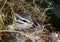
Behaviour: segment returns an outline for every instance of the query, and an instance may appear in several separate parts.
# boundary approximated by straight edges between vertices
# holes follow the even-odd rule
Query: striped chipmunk
[[[33,22],[31,18],[32,17],[26,14],[22,11],[18,14],[16,13],[14,13],[13,18],[13,24],[9,25],[8,26],[9,29],[13,30],[14,29],[18,29],[16,28],[21,29],[29,29],[31,26],[32,28]]]

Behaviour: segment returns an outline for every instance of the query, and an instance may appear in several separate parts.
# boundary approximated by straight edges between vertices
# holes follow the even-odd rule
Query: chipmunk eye
[[[16,17],[16,21],[17,20],[20,18]]]

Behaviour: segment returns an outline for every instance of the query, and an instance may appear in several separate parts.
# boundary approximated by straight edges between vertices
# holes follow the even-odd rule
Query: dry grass
[[[53,42],[51,40],[52,38],[48,35],[50,34],[49,30],[47,30],[45,26],[49,24],[49,22],[48,24],[49,16],[47,20],[46,18],[47,18],[46,12],[50,9],[52,9],[50,7],[51,3],[49,3],[49,7],[48,5],[46,9],[45,7],[45,9],[40,7],[40,6],[35,3],[36,0],[28,0],[30,1],[26,0],[28,1],[24,0],[0,0],[0,6],[1,4],[0,11],[0,37],[1,39],[0,40],[3,42]],[[28,14],[26,15],[30,15],[31,16],[33,21],[37,23],[38,26],[35,25],[35,27],[25,30],[18,30],[20,29],[14,30],[8,30],[7,27],[10,23],[11,25],[14,19],[13,18],[13,17],[15,13],[19,13],[21,11],[19,10],[23,10]],[[40,3],[44,2],[41,0]],[[46,24],[43,23],[48,22]],[[38,21],[40,22],[37,22]]]

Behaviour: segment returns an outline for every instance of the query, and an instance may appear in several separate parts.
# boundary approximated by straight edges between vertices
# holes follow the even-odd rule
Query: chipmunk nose
[[[29,22],[28,20],[29,24],[34,24],[32,23],[34,22],[29,20]]]
[[[34,23],[30,21],[29,24],[33,24]]]

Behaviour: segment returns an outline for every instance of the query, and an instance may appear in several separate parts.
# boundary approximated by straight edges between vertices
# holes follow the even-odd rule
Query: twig
[[[5,0],[5,2],[0,10],[0,13],[2,11],[7,1],[8,0]]]
[[[0,30],[0,32],[9,32],[14,33],[12,32],[17,33],[19,33],[27,37],[33,41],[34,42],[36,41],[32,38],[32,37],[27,34],[26,34],[21,31],[9,30]]]

